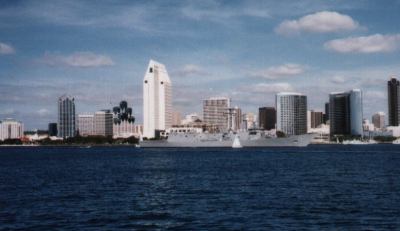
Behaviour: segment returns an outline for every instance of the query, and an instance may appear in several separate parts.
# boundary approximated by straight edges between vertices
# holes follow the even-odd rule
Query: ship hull
[[[314,136],[311,134],[305,134],[303,135],[299,135],[281,138],[259,137],[255,139],[250,137],[243,136],[239,139],[241,147],[304,147],[309,145]],[[233,144],[234,138],[222,140],[201,140],[190,137],[190,138],[181,139],[161,140],[152,140],[144,141],[140,142],[140,147],[155,147],[153,148],[162,147],[169,147],[173,148],[186,147],[227,147],[231,148]]]

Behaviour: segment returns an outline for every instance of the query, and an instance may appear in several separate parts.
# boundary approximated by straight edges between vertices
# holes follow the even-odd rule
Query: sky
[[[387,112],[387,81],[391,76],[400,77],[400,1],[349,1],[345,0],[263,1],[212,0],[190,1],[88,1],[58,1],[54,0],[28,1],[0,1],[0,119],[13,118],[24,122],[26,130],[47,128],[48,122],[57,122],[57,99],[64,94],[74,96],[77,113],[91,113],[103,109],[110,109],[122,100],[127,100],[139,124],[142,120],[142,82],[149,60],[153,59],[166,65],[173,87],[173,106],[183,115],[195,112],[202,114],[202,99],[215,96],[226,96],[231,98],[233,106],[237,105],[245,112],[256,113],[261,106],[274,106],[275,94],[281,91],[303,92],[308,98],[308,109],[323,110],[331,92],[344,91],[359,87],[363,92],[364,117],[369,119],[373,113],[380,111]]]

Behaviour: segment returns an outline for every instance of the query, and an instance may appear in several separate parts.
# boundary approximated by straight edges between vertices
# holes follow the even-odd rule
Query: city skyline
[[[89,2],[22,1],[18,2],[5,2],[0,5],[0,26],[3,32],[0,38],[0,89],[2,93],[0,108],[0,119],[10,117],[23,122],[28,130],[36,128],[45,129],[49,122],[57,121],[57,98],[65,93],[75,98],[77,113],[108,108],[125,99],[132,107],[138,123],[142,123],[142,79],[148,60],[153,58],[166,65],[174,85],[173,106],[184,114],[202,111],[202,99],[215,96],[227,96],[245,112],[257,112],[259,107],[274,105],[275,93],[283,91],[296,91],[307,95],[309,109],[322,110],[331,92],[360,88],[363,92],[364,117],[369,118],[378,111],[388,112],[386,85],[391,76],[400,77],[399,51],[400,39],[398,27],[393,23],[399,19],[398,13],[400,6],[398,1],[388,1],[381,5],[379,1],[357,2],[334,1],[266,2],[206,1],[202,2],[182,1],[144,3],[122,1],[118,4],[103,2],[92,6]]]

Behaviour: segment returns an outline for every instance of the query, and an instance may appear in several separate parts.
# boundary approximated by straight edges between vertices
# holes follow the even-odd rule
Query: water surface
[[[360,146],[312,146],[305,148],[210,149],[137,149],[130,147],[102,147],[84,148],[62,147],[0,147],[0,230],[194,230],[400,230],[400,145],[364,145]]]

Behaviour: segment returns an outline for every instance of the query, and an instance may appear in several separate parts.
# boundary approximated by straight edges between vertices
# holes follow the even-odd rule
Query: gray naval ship
[[[166,139],[156,140],[145,140],[139,142],[140,147],[231,147],[235,148],[242,147],[304,147],[309,145],[311,141],[315,136],[315,134],[311,134],[295,135],[283,137],[277,137],[260,130],[255,130],[253,131],[246,131],[234,133],[235,132],[219,133],[197,133],[193,132],[183,133],[170,133]]]

